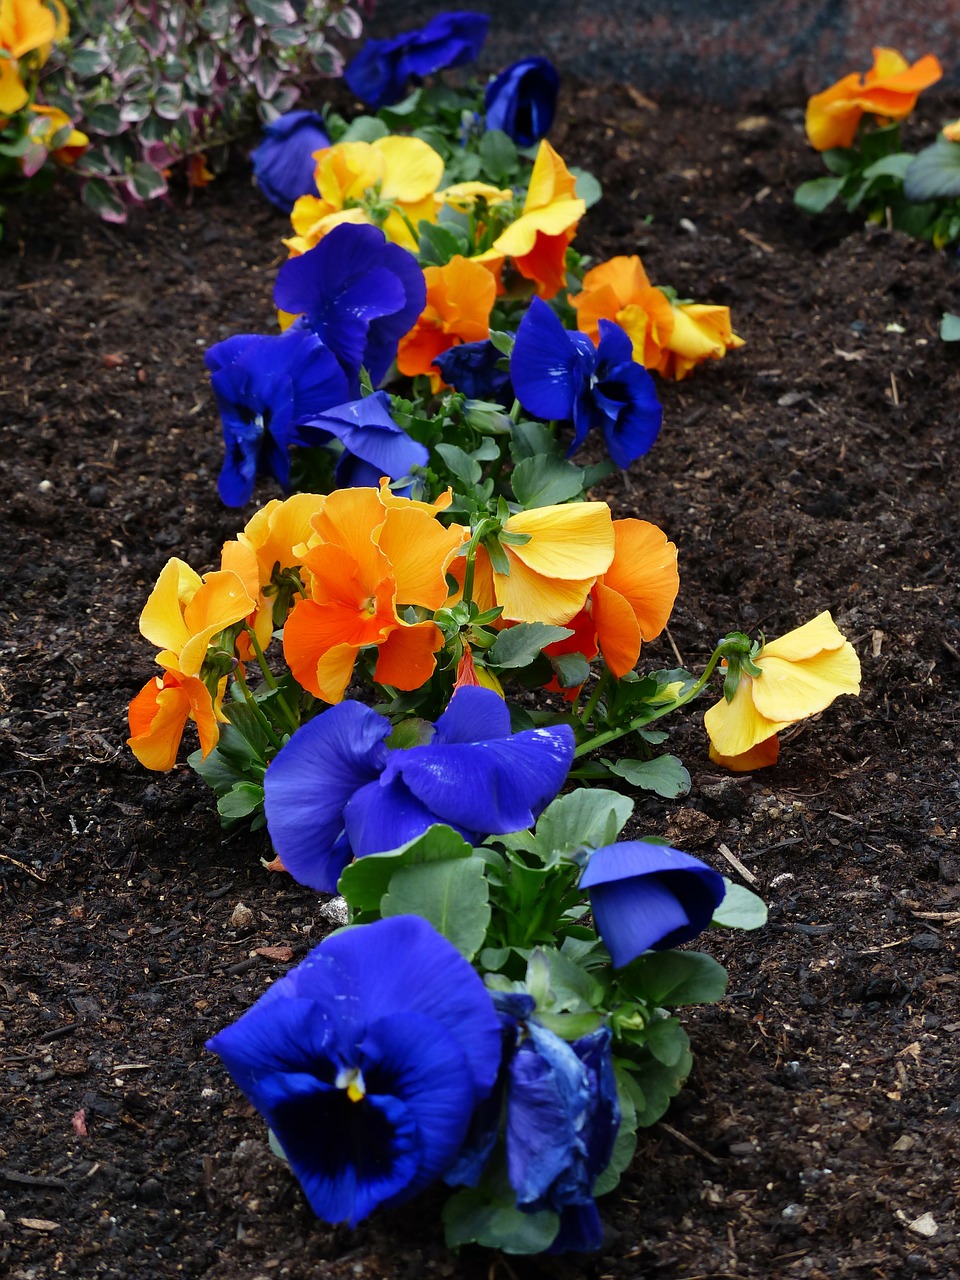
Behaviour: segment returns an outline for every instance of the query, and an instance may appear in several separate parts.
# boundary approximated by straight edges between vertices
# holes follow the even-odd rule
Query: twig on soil
[[[668,640],[678,664],[681,668],[685,667],[684,661],[668,627],[664,627],[664,632]]]
[[[749,870],[725,844],[720,843],[717,848],[721,854],[749,884],[754,885],[758,883],[757,877],[752,874]]]
[[[46,876],[36,872],[22,862],[6,854],[0,853],[0,859],[10,863],[27,874],[34,879],[42,883],[46,881]]]
[[[662,1120],[658,1122],[659,1126],[677,1140],[714,1165],[719,1165],[723,1162],[707,1151],[701,1146],[671,1125]]]

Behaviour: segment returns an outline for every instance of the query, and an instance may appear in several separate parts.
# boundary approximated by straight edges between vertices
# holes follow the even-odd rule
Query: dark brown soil
[[[160,567],[174,553],[205,571],[245,517],[218,504],[219,425],[201,361],[204,346],[236,332],[270,329],[270,296],[285,226],[239,174],[199,196],[194,206],[152,207],[124,229],[99,225],[66,197],[14,212],[0,258],[3,558],[0,863],[4,916],[0,1002],[4,1075],[0,1168],[0,1268],[12,1277],[390,1278],[559,1276],[684,1278],[957,1276],[960,853],[957,848],[960,643],[958,603],[957,351],[937,341],[940,312],[957,307],[957,259],[838,213],[812,225],[792,209],[791,189],[822,169],[803,139],[798,110],[652,109],[624,89],[571,91],[556,146],[603,178],[606,198],[584,221],[579,243],[598,257],[639,250],[654,280],[702,300],[728,303],[747,346],[681,384],[661,385],[667,423],[655,450],[611,496],[617,511],[657,521],[680,544],[683,587],[670,634],[683,660],[695,667],[733,626],[776,635],[829,607],[863,657],[864,691],[789,735],[777,768],[721,785],[695,712],[674,737],[695,781],[683,806],[641,801],[638,818],[728,872],[723,846],[741,859],[772,909],[762,934],[707,939],[732,976],[727,999],[688,1018],[697,1066],[666,1119],[644,1135],[634,1168],[603,1206],[610,1237],[600,1258],[534,1261],[444,1250],[436,1196],[347,1232],[316,1223],[287,1171],[267,1153],[264,1128],[203,1044],[284,969],[284,947],[298,960],[328,927],[315,895],[261,869],[262,838],[222,838],[209,794],[188,769],[151,777],[125,750],[125,705],[151,673],[152,650],[137,634],[137,616]],[[651,665],[675,665],[666,637],[645,654]],[[951,101],[930,109],[929,123],[959,114]],[[252,910],[252,924],[234,925],[239,902]]]

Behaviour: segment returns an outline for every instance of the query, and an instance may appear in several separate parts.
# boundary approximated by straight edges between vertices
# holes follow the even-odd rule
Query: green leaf
[[[540,816],[535,828],[537,845],[542,855],[569,853],[582,848],[598,848],[614,843],[633,813],[634,807],[633,800],[614,791],[596,787],[577,789],[552,801]]]
[[[464,254],[467,248],[466,238],[459,235],[447,226],[442,226],[423,220],[419,226],[419,250],[418,255],[421,265],[444,265],[457,254]]]
[[[942,341],[949,342],[955,342],[960,341],[960,315],[948,312],[943,314],[940,325],[939,334]]]
[[[536,1213],[526,1213],[511,1205],[492,1202],[479,1189],[464,1189],[453,1195],[446,1203],[442,1216],[447,1247],[455,1248],[472,1243],[498,1249],[507,1254],[526,1255],[542,1253],[550,1246],[559,1229],[559,1215],[547,1209]]]
[[[564,689],[578,688],[589,678],[590,670],[589,663],[582,653],[574,653],[553,656],[549,658],[554,669],[559,686]]]
[[[556,442],[549,429],[544,423],[522,420],[513,424],[511,428],[511,454],[516,462],[546,454],[561,457],[560,452]]]
[[[542,965],[548,991],[549,1001],[545,1003],[538,999],[538,1017],[543,1013],[594,1013],[604,997],[603,987],[594,977],[567,955],[552,947],[544,947],[535,949],[529,961],[526,981],[528,989],[533,993],[535,985],[533,974],[538,963]],[[581,1032],[577,1031],[569,1038],[577,1038]]]
[[[762,927],[767,923],[768,913],[767,906],[760,897],[745,887],[735,883],[724,877],[726,891],[723,901],[717,909],[711,922],[713,925],[732,929],[751,930]]]
[[[463,483],[472,488],[480,482],[482,475],[482,469],[479,463],[458,445],[440,443],[436,447],[436,451],[443,460],[452,474]]]
[[[602,197],[602,187],[598,179],[590,172],[574,166],[569,170],[576,179],[575,196],[584,201],[588,209],[599,202]]]
[[[385,917],[407,914],[416,914],[426,919],[468,959],[472,960],[483,944],[490,921],[489,886],[485,876],[484,862],[480,857],[450,861],[422,863],[400,868],[391,878],[388,892],[381,901],[381,915]]]
[[[297,23],[297,15],[289,0],[246,0],[247,7],[252,15],[270,26],[282,26]]]
[[[857,168],[860,158],[857,152],[851,148],[833,148],[821,153],[821,157],[827,169],[833,174],[844,177]]]
[[[91,178],[85,184],[82,191],[82,200],[85,205],[106,221],[114,223],[124,223],[127,217],[127,208],[112,186],[99,178]]]
[[[643,790],[651,791],[665,798],[674,799],[688,794],[691,786],[690,774],[677,757],[669,754],[647,761],[624,759],[608,765],[611,772]]]
[[[119,109],[111,104],[102,103],[93,107],[83,118],[84,131],[111,136],[116,135],[124,131],[126,127],[120,116]]]
[[[647,1027],[644,1042],[645,1046],[658,1062],[667,1067],[675,1067],[683,1061],[684,1053],[689,1050],[689,1040],[678,1019],[674,1017],[657,1018]]]
[[[630,1164],[637,1147],[637,1109],[630,1092],[622,1081],[623,1070],[617,1067],[616,1072],[621,1119],[610,1162],[597,1178],[593,1190],[594,1196],[600,1196],[608,1193],[616,1187],[622,1174]]]
[[[354,141],[373,142],[389,134],[389,130],[384,122],[373,116],[358,116],[350,124],[343,133],[339,141]]]
[[[705,953],[670,950],[662,952],[644,954],[619,971],[617,978],[619,985],[632,996],[655,1006],[674,1007],[699,1003],[711,1003],[721,999],[726,990],[728,978],[726,970],[715,960]]]
[[[516,500],[526,509],[560,504],[583,493],[584,471],[565,459],[552,454],[539,454],[519,461],[513,471],[511,479]]]
[[[217,808],[223,824],[233,823],[249,817],[263,809],[264,789],[260,785],[245,781],[236,783],[225,795],[221,796],[217,803]]]
[[[110,65],[110,56],[106,51],[90,46],[84,46],[71,53],[69,61],[70,68],[78,79],[90,79],[106,70]]]
[[[487,653],[488,663],[499,668],[516,668],[526,666],[534,660],[545,646],[571,636],[575,633],[569,628],[537,622],[533,623],[519,623],[500,632],[496,640]]]
[[[915,157],[907,153],[899,152],[894,154],[882,157],[865,168],[862,175],[865,180],[871,180],[881,177],[890,177],[903,182],[906,173],[913,163]]]
[[[456,832],[443,824],[435,824],[421,835],[392,851],[367,855],[349,864],[341,874],[337,889],[351,906],[358,911],[378,911],[384,894],[388,891],[392,877],[399,868],[425,863],[467,859],[473,856],[472,847]]]
[[[670,1101],[679,1091],[689,1074],[693,1059],[687,1046],[675,1066],[666,1066],[647,1051],[641,1050],[639,1060],[627,1062],[622,1061],[616,1065],[628,1068],[624,1075],[625,1088],[629,1091],[635,1106],[638,1127],[649,1127],[662,1117],[668,1109]],[[689,1045],[686,1033],[682,1033],[685,1039]]]
[[[507,134],[498,130],[488,130],[481,138],[478,149],[480,159],[487,177],[494,183],[503,186],[518,173],[519,168],[517,148]]]
[[[794,193],[795,204],[805,213],[815,215],[822,213],[840,193],[844,179],[837,177],[822,177],[802,183]]]
[[[909,200],[919,202],[937,198],[955,198],[960,196],[960,144],[941,138],[914,157],[904,177],[904,193]]]
[[[148,163],[142,161],[135,163],[127,177],[128,184],[134,194],[141,200],[149,200],[158,197],[167,191],[167,182],[160,170]]]

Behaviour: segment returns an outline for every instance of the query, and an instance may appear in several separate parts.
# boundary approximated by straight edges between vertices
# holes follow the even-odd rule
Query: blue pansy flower
[[[502,353],[488,340],[457,344],[435,357],[434,363],[445,383],[469,398],[495,402],[507,405],[512,403],[514,397],[509,371],[498,368],[498,362],[503,359]]]
[[[326,1222],[355,1224],[379,1206],[400,1204],[443,1175],[457,1155],[475,1107],[489,1094],[497,1075],[501,1051],[500,1025],[490,997],[473,967],[426,920],[410,915],[386,919],[329,937],[273,985],[251,1009],[209,1041],[207,1047],[220,1056],[239,1087],[268,1122],[316,1214]]]
[[[222,501],[229,506],[242,506],[251,498],[257,475],[271,474],[284,488],[288,485],[290,468],[289,446],[296,443],[295,424],[349,398],[348,380],[333,352],[311,331],[296,331],[281,335],[237,335],[208,348],[205,357],[222,422],[226,454],[217,485]]]
[[[265,810],[270,838],[286,869],[302,884],[331,893],[349,859],[396,848],[438,823],[446,823],[477,844],[487,836],[526,829],[560,790],[573,759],[574,737],[568,725],[511,733],[509,710],[498,694],[478,686],[458,689],[423,745],[393,750],[385,742],[393,730],[390,722],[365,705],[349,700],[335,705],[300,728],[272,761],[265,776]]]
[[[611,1159],[621,1117],[611,1051],[612,1034],[606,1025],[569,1044],[536,1021],[534,999],[525,993],[493,993],[493,998],[505,1031],[505,1054],[497,1091],[476,1112],[460,1154],[444,1177],[450,1185],[476,1185],[491,1156],[499,1133],[503,1132],[507,1173],[518,1207],[533,1214],[548,1208],[560,1215],[560,1227],[550,1252],[585,1251],[601,1247],[602,1227],[593,1196],[594,1183]]]
[[[383,476],[396,480],[409,476],[414,466],[425,467],[429,459],[429,449],[411,438],[390,416],[390,399],[386,392],[379,391],[370,396],[333,407],[299,424],[296,431],[297,443],[309,446],[322,445],[334,437],[343,444],[344,450],[336,465],[336,480],[339,487],[376,487]]]
[[[309,110],[297,110],[280,115],[264,127],[261,142],[253,152],[251,158],[258,186],[269,201],[288,214],[299,196],[317,191],[314,177],[316,164],[312,154],[331,145],[321,116]]]
[[[515,63],[488,84],[485,93],[486,129],[504,131],[518,146],[528,147],[537,143],[548,133],[555,115],[559,88],[559,75],[550,61],[542,57],[530,57]]]
[[[379,227],[344,224],[331,230],[313,249],[286,262],[279,270],[273,296],[279,309],[300,316],[295,327],[312,329],[335,353],[350,380],[352,395],[360,396],[359,369],[364,366],[374,386],[382,380],[396,356],[398,343],[419,317],[427,301],[424,275],[414,256],[401,246],[388,242]]]
[[[566,330],[557,316],[543,300],[535,297],[519,326],[511,358],[511,377],[517,398],[527,411],[545,420],[573,421],[574,437],[569,453],[579,448],[592,428],[601,429],[611,458],[618,466],[625,468],[651,448],[661,427],[662,411],[650,374],[632,358],[632,340],[620,326],[604,319],[599,322],[600,342],[596,348],[585,333]]]
[[[700,860],[668,846],[630,840],[593,850],[580,880],[580,887],[589,891],[591,908],[599,933],[611,955],[613,966],[619,969],[645,951],[670,949],[695,937],[708,926],[726,893],[723,877]]]
[[[424,77],[442,69],[476,61],[485,40],[489,23],[489,15],[463,11],[439,14],[422,28],[385,40],[369,40],[345,70],[344,79],[351,90],[374,111],[403,99],[410,76]]]

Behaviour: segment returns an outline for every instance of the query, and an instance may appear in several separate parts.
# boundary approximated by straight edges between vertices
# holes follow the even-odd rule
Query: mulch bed
[[[838,213],[812,224],[792,209],[791,190],[822,169],[802,136],[802,112],[761,103],[742,111],[651,105],[625,88],[574,86],[553,139],[562,156],[600,175],[606,194],[584,221],[577,244],[597,257],[639,251],[653,279],[695,299],[728,303],[747,346],[680,384],[661,384],[666,426],[653,452],[607,492],[615,513],[658,522],[680,546],[682,588],[669,635],[684,661],[695,668],[732,627],[775,636],[829,607],[863,658],[864,692],[787,735],[779,766],[750,777],[718,776],[695,708],[672,737],[694,780],[686,802],[639,799],[633,831],[657,831],[729,873],[721,845],[739,857],[772,909],[763,933],[706,939],[732,976],[726,1000],[686,1018],[697,1058],[692,1077],[664,1120],[642,1135],[637,1161],[603,1208],[609,1238],[600,1257],[532,1260],[444,1250],[437,1194],[348,1230],[317,1223],[285,1168],[267,1152],[265,1129],[203,1043],[331,928],[315,893],[262,870],[263,835],[222,838],[210,794],[185,766],[168,776],[147,775],[124,747],[126,704],[151,673],[152,649],[137,633],[137,616],[163,563],[176,554],[205,572],[248,515],[222,508],[214,491],[221,453],[218,418],[201,361],[204,347],[238,331],[267,331],[285,223],[237,173],[186,205],[152,206],[121,229],[97,223],[66,195],[12,211],[0,256],[0,509],[5,513],[0,628],[0,881],[4,921],[0,949],[0,1268],[15,1280],[70,1276],[402,1280],[426,1277],[876,1278],[960,1275],[957,1232],[960,858],[957,848],[960,642],[958,595],[957,351],[937,340],[940,312],[957,307],[957,258]],[[940,100],[907,133],[921,141],[959,105]],[[641,661],[673,667],[675,652],[664,636]]]

